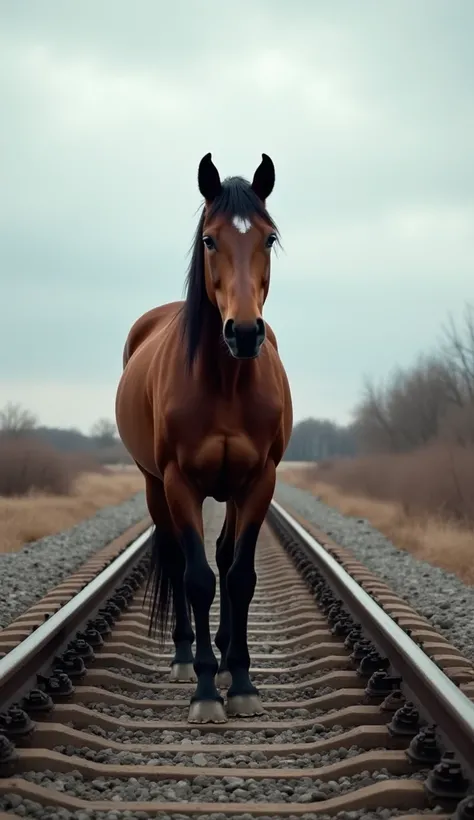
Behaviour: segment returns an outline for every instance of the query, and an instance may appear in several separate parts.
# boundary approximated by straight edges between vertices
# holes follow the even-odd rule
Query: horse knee
[[[255,590],[257,578],[255,570],[253,566],[245,566],[239,561],[235,561],[227,574],[227,590],[232,603],[236,603],[240,600],[244,603],[248,604],[252,599]]]
[[[184,576],[185,587],[187,595],[193,609],[197,606],[209,609],[215,597],[216,581],[214,573],[206,560],[196,562],[191,562],[187,564]]]

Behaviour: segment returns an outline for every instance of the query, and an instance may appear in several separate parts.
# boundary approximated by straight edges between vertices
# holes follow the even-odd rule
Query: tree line
[[[467,304],[461,322],[456,324],[451,317],[442,331],[441,340],[434,351],[420,357],[411,367],[395,369],[383,383],[377,384],[370,380],[365,381],[361,397],[353,412],[353,421],[348,426],[340,426],[329,420],[307,419],[295,425],[284,460],[318,461],[335,456],[349,456],[364,454],[409,452],[436,441],[467,447],[474,444],[474,308]]]
[[[119,437],[115,423],[107,418],[100,418],[92,425],[88,435],[73,427],[67,428],[49,427],[41,424],[37,416],[19,403],[9,402],[0,411],[0,436],[2,440],[22,440],[26,438],[38,440],[61,452],[68,453],[86,453],[100,456],[100,460],[106,463],[127,462],[132,461]]]

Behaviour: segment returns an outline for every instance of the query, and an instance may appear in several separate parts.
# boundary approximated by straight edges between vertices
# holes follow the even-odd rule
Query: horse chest
[[[214,496],[218,500],[224,500],[241,487],[252,474],[265,464],[271,444],[280,424],[281,412],[276,404],[267,400],[253,401],[249,399],[229,403],[218,399],[206,406],[202,399],[198,402],[190,401],[169,415],[170,428],[177,432],[173,436],[179,466],[202,490],[205,494]]]

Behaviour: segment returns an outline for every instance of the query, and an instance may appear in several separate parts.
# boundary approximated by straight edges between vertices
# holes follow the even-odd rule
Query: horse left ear
[[[208,203],[212,202],[220,193],[222,188],[219,173],[212,161],[212,155],[209,151],[200,161],[198,172],[198,184],[200,192]]]
[[[269,156],[262,152],[262,161],[255,172],[252,183],[252,189],[262,202],[265,202],[266,198],[271,194],[275,183],[275,170],[273,162]]]

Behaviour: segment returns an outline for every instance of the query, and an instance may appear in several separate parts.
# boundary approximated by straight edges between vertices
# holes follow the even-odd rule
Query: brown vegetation
[[[384,501],[393,501],[399,504],[405,514],[415,516],[432,516],[449,521],[455,521],[466,526],[474,524],[474,446],[467,448],[436,443],[408,453],[400,454],[382,454],[354,459],[339,459],[321,463],[310,471],[312,479],[332,485],[349,494],[357,494]]]
[[[90,472],[94,471],[101,472],[104,468],[91,456],[84,454],[67,454],[59,452],[47,444],[31,436],[4,435],[0,436],[0,497],[21,496],[34,492],[42,491],[49,494],[66,495],[71,492],[73,482],[79,473],[86,471]]]
[[[25,543],[65,530],[84,519],[89,517],[104,506],[119,504],[145,488],[143,479],[137,468],[129,467],[121,470],[107,470],[81,473],[73,479],[70,495],[58,495],[35,492],[23,497],[0,498],[0,553],[16,551]]]
[[[0,412],[0,553],[16,551],[24,544],[61,531],[91,516],[102,507],[120,503],[145,487],[141,474],[135,466],[123,466],[125,448],[116,437],[114,424],[102,419],[94,426],[92,439],[76,431],[51,428],[38,428],[34,415],[19,405],[9,403]],[[58,441],[57,448],[50,441]],[[103,464],[114,465],[111,469]]]

